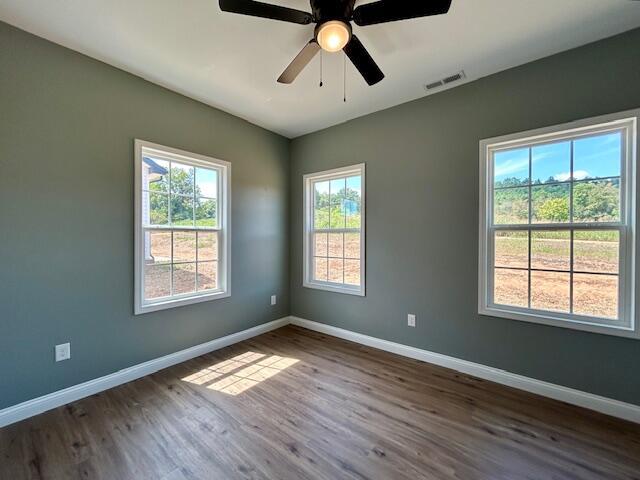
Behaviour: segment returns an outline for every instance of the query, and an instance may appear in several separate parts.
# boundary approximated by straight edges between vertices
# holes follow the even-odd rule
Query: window
[[[365,210],[365,169],[364,164],[357,165],[304,176],[304,268],[304,286],[337,292],[365,296],[365,232],[364,228]]]
[[[628,113],[577,122],[563,126],[481,141],[479,312],[483,314],[625,336],[636,336],[638,332],[634,319],[635,154],[637,130],[636,114]]]
[[[229,296],[229,207],[230,163],[142,141],[135,140],[135,313],[137,314],[220,298]]]

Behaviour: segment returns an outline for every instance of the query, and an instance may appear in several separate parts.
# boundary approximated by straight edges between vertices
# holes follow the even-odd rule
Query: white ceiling
[[[319,55],[291,86],[278,84],[276,78],[312,35],[313,27],[224,13],[219,10],[217,0],[0,0],[0,19],[35,34],[130,72],[289,137],[294,137],[426,95],[423,84],[463,69],[471,80],[640,26],[640,2],[629,0],[454,0],[448,15],[353,29],[386,74],[385,80],[369,88],[351,65],[347,64],[347,103],[342,102],[342,54],[324,54],[324,86],[319,88]],[[275,3],[309,11],[306,0],[271,0]]]

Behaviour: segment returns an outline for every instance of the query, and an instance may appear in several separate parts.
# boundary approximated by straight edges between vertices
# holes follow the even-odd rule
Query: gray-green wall
[[[289,314],[288,222],[289,140],[114,68],[0,23],[0,408],[8,406]],[[135,137],[227,160],[232,163],[232,298],[133,317],[133,141]],[[54,364],[54,344],[71,341],[72,360]],[[270,294],[278,294],[278,306],[270,307]]]
[[[640,29],[475,81],[455,89],[382,111],[293,140],[291,152],[291,311],[293,315],[492,366],[536,378],[634,403],[640,405],[640,384],[636,370],[640,357],[640,341],[483,316],[477,314],[478,214],[478,141],[485,138],[542,127],[607,113],[640,107]],[[363,298],[302,288],[302,174],[361,162],[367,163],[367,296]],[[417,313],[417,329],[406,327],[406,313]]]
[[[478,143],[479,139],[640,106],[640,30],[571,51],[292,141],[104,64],[0,23],[0,408],[8,406],[289,314],[295,315],[639,404],[640,386],[632,367],[640,360],[640,342],[477,315],[477,227]],[[135,137],[228,160],[233,163],[232,208],[232,298],[133,317],[133,141]],[[360,162],[367,162],[367,297],[362,298],[301,288],[301,174]],[[68,341],[72,342],[72,360],[54,364],[53,345]],[[418,313],[418,328],[406,328],[406,313]],[[278,294],[278,306],[268,306],[271,293]]]

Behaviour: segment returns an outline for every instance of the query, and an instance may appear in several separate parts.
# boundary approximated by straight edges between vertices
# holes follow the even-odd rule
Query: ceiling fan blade
[[[314,22],[313,16],[309,13],[302,11],[285,7],[260,2],[251,0],[219,0],[219,6],[222,11],[259,17],[277,20],[306,25]]]
[[[382,0],[370,3],[359,6],[354,10],[353,17],[354,22],[360,26],[364,26],[407,19],[436,15],[444,14],[448,12],[451,6],[452,0],[427,0],[405,1]]]
[[[311,60],[313,59],[320,49],[319,44],[313,38],[297,55],[280,76],[277,81],[280,83],[291,84]]]
[[[343,49],[344,52],[364,78],[368,85],[373,85],[381,81],[385,76],[363,45],[355,35],[352,35],[351,39]]]

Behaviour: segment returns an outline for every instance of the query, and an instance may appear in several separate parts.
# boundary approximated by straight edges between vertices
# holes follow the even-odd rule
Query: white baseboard
[[[273,321],[140,364],[49,394],[0,410],[0,428],[94,394],[140,378],[165,368],[284,326],[290,323],[305,328],[418,360],[448,368],[483,379],[582,407],[640,424],[640,406],[627,403],[512,373],[499,369],[441,354],[373,337],[328,325],[292,316]]]
[[[640,406],[635,405],[604,397],[578,390],[538,380],[480,364],[433,352],[373,337],[328,325],[292,316],[290,323],[298,326],[400,355],[451,369],[480,378],[564,402],[637,423],[640,423]]]
[[[157,371],[233,344],[287,325],[290,317],[280,319],[229,335],[183,350],[124,369],[105,376],[64,389],[0,410],[0,427],[8,425],[94,394],[151,374]]]

